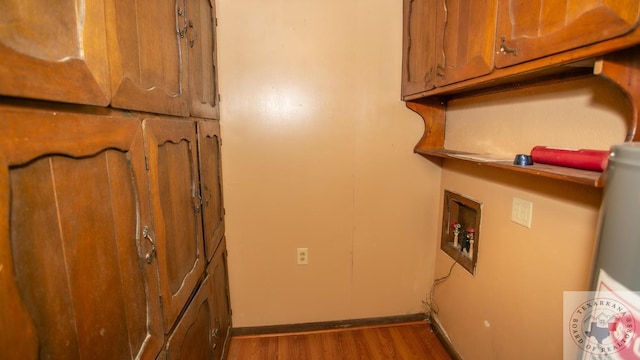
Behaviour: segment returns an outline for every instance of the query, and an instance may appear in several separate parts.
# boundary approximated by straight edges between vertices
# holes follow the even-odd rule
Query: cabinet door
[[[168,340],[166,350],[167,360],[188,359],[221,359],[226,355],[229,331],[231,325],[229,316],[228,297],[226,291],[226,268],[224,260],[226,255],[226,249],[222,245],[209,267],[208,273]]]
[[[225,357],[228,350],[231,334],[232,322],[229,292],[227,257],[226,241],[224,238],[220,245],[210,263],[208,271],[213,280],[212,287],[212,294],[214,301],[215,308],[214,315],[214,327],[212,343],[214,347],[214,359],[219,359]]]
[[[569,1],[517,0],[499,0],[497,41],[495,46],[497,67],[504,67],[612,38],[622,35],[634,29],[640,18],[640,3],[636,0],[573,0]]]
[[[150,224],[141,126],[135,119],[41,110],[24,110],[16,107],[0,106],[3,120],[0,124],[0,180],[2,184],[0,218],[0,344],[3,358],[14,359],[57,358],[153,359],[162,347],[163,335],[156,265],[145,262],[145,257],[152,252],[151,239],[145,238],[144,227]]]
[[[165,331],[169,331],[195,289],[198,282],[204,271],[206,261],[203,246],[197,159],[196,127],[194,121],[160,118],[152,118],[143,120],[143,125],[147,157],[153,220],[155,232],[160,282],[163,304]]]
[[[430,0],[403,0],[403,56],[402,79],[402,96],[407,96],[430,90],[435,87],[434,78],[435,58],[434,54],[435,50],[436,22],[436,1]]]
[[[211,287],[212,281],[210,276],[206,276],[203,282],[187,308],[184,314],[177,324],[175,329],[167,340],[166,359],[186,359],[213,359],[214,348],[212,343],[213,337],[213,315],[215,308],[211,294]]]
[[[109,104],[110,92],[103,2],[98,0],[81,1],[77,0],[52,1],[40,0],[2,0],[0,4],[0,72],[0,94],[4,95],[103,106]]]
[[[216,28],[215,3],[211,0],[188,0],[187,9],[187,28],[186,35],[189,51],[189,82],[190,112],[192,116],[219,120],[218,93],[217,83]]]
[[[497,0],[487,0],[483,1],[471,0],[438,0],[439,6],[437,10],[436,61],[436,85],[441,86],[483,75],[490,73],[493,69],[494,57],[493,45],[495,41],[495,28],[497,5]]]
[[[198,121],[198,138],[202,207],[205,249],[209,261],[218,246],[224,234],[224,211],[222,197],[221,164],[220,149],[220,126],[218,121]]]
[[[112,96],[111,106],[119,108],[145,111],[155,113],[186,116],[189,112],[188,105],[186,70],[185,9],[184,0],[161,1],[106,0],[105,4],[107,23]]]

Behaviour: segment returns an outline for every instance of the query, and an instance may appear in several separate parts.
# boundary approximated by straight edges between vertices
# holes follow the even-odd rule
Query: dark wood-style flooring
[[[247,336],[236,336],[232,337],[228,356],[228,360],[303,360],[307,359],[348,360],[354,359],[371,360],[401,359],[405,360],[418,359],[450,360],[452,359],[427,322],[413,322],[408,323],[329,330],[299,333]]]

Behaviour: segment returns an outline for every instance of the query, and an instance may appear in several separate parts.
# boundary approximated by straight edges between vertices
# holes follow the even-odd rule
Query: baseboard
[[[304,332],[330,330],[366,326],[387,325],[397,323],[421,321],[426,321],[428,317],[423,313],[385,317],[369,318],[343,320],[335,321],[319,322],[292,324],[251,327],[241,327],[232,329],[232,336],[245,336]]]
[[[443,345],[447,351],[452,357],[453,359],[458,360],[462,360],[462,358],[456,350],[446,332],[443,328],[438,318],[432,314],[429,319],[428,319],[435,334]]]

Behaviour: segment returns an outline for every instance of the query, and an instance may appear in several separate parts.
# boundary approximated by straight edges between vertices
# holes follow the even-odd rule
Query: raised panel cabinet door
[[[32,110],[0,105],[0,181],[2,188],[0,195],[0,344],[2,358],[11,359],[154,359],[162,348],[164,336],[156,266],[145,259],[153,252],[152,240],[144,230],[150,223],[142,131],[140,123],[134,119],[108,115],[101,116],[42,109]]]
[[[163,306],[165,331],[168,333],[191,296],[204,272],[206,262],[202,237],[202,224],[197,159],[196,125],[192,120],[161,118],[146,118],[143,123],[150,187],[151,208],[155,232],[159,274]]]
[[[231,325],[226,284],[226,249],[223,244],[216,252],[214,259],[208,268],[206,276],[175,328],[168,338],[166,346],[167,360],[214,359],[222,359],[228,351],[229,332]]]
[[[533,0],[500,0],[498,9],[498,28],[495,47],[496,54],[495,67],[504,67],[602,41],[623,35],[636,28],[640,19],[640,3],[636,0],[573,0],[555,1]]]
[[[166,360],[182,359],[184,360],[197,359],[214,359],[215,344],[211,342],[214,340],[213,315],[215,307],[211,293],[212,280],[210,276],[206,276],[198,291],[189,304],[185,312],[178,322],[175,329],[169,336],[166,346]]]
[[[103,1],[99,0],[63,0],[54,2],[43,0],[2,0],[0,6],[0,95],[104,106],[108,105],[110,100],[109,68],[108,63]]]
[[[214,326],[212,343],[214,344],[214,359],[220,359],[225,357],[228,351],[231,334],[232,322],[232,315],[230,301],[228,274],[227,255],[226,241],[224,238],[209,265],[208,272],[212,278],[212,289],[211,289],[215,307],[213,322]]]
[[[154,1],[134,0],[105,0],[105,8],[107,23],[107,37],[108,41],[112,96],[111,105],[116,108],[144,111],[154,113],[184,116],[189,115],[187,83],[186,36],[187,26],[185,18],[185,0]]]
[[[403,0],[403,46],[402,77],[401,92],[403,97],[408,96],[433,89],[435,86],[434,71],[435,67],[436,17],[436,0]]]
[[[190,112],[191,116],[212,119],[219,119],[217,76],[217,59],[215,3],[211,0],[188,0],[187,7],[187,29],[186,34],[189,58],[189,84]]]
[[[222,193],[221,159],[220,150],[221,141],[220,136],[220,125],[218,121],[202,120],[198,122],[198,144],[199,152],[200,188],[202,199],[202,212],[204,236],[204,243],[207,260],[210,260],[223,237],[224,233],[224,211]]]
[[[496,20],[497,0],[487,0],[483,1],[471,0],[437,0],[438,6],[437,12],[436,61],[436,75],[435,80],[437,87],[469,79],[490,73],[493,69],[494,59],[495,26]]]

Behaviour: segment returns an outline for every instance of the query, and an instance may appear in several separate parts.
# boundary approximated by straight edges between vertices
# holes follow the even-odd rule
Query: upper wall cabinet
[[[43,0],[2,0],[0,4],[0,72],[0,94],[10,96],[103,106],[109,104],[110,98],[109,72],[105,30],[104,4],[102,0],[69,0],[52,2]]]
[[[112,99],[111,103],[113,107],[158,113],[185,116],[189,115],[186,70],[186,61],[187,48],[185,18],[186,10],[184,0],[153,2],[149,1],[106,0],[107,30],[110,60]]]
[[[478,1],[464,0],[404,0],[403,76],[402,95],[406,96],[430,90],[437,86],[442,86],[490,73],[493,69],[497,0]]]
[[[405,96],[427,91],[435,87],[434,73],[435,65],[435,58],[434,53],[435,49],[436,23],[436,5],[434,1],[430,0],[403,0],[403,24],[404,22],[403,47],[402,88],[401,87],[402,96]]]
[[[571,1],[517,0],[500,0],[499,9],[496,48],[496,67],[501,68],[549,55],[591,44],[623,35],[636,28],[640,19],[640,3],[636,0],[575,0]]]
[[[189,77],[190,111],[191,116],[212,119],[219,119],[217,76],[217,61],[215,4],[210,0],[188,0],[187,8],[186,31],[185,35],[188,41],[189,55]]]
[[[497,0],[476,1],[472,0],[439,0],[437,9],[436,44],[436,85],[441,86],[487,74],[493,69],[494,53],[492,46],[494,43]]]

